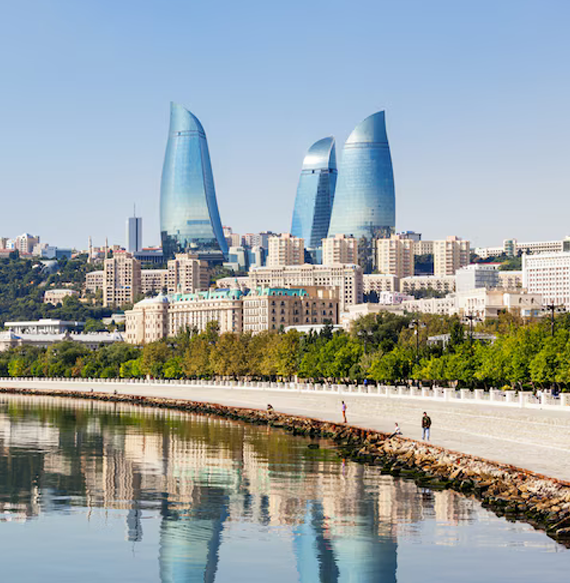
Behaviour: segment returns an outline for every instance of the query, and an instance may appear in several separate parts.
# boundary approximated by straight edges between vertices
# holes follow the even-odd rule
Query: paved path
[[[162,385],[134,385],[74,383],[27,383],[19,381],[2,382],[1,385],[35,389],[91,390],[112,393],[116,388],[119,393],[200,401],[240,407],[264,409],[269,402],[279,412],[338,422],[342,420],[340,403],[343,398],[347,404],[349,424],[391,433],[395,420],[399,423],[404,436],[421,439],[421,415],[426,408],[432,420],[432,442],[444,447],[490,460],[514,465],[570,482],[570,412],[549,410],[487,407],[483,405],[469,405],[450,402],[428,402],[395,397],[389,398],[365,395],[340,396],[323,394],[316,395],[281,391],[232,389]]]

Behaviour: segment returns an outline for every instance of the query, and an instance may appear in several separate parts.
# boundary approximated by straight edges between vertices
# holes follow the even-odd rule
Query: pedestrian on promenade
[[[429,441],[430,439],[430,435],[431,419],[427,414],[425,411],[423,414],[422,420],[422,424],[423,434],[422,439]]]
[[[343,401],[342,400],[341,406],[343,419],[343,423],[347,423],[346,411],[347,409],[346,403]]]
[[[389,435],[388,439],[389,439],[395,436],[400,436],[402,433],[397,422],[396,421],[394,431]]]

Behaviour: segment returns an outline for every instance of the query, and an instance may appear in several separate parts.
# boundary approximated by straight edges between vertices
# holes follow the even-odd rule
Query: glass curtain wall
[[[171,103],[170,127],[162,176],[160,213],[161,235],[164,257],[170,260],[175,253],[189,251],[204,256],[227,256],[227,244],[223,234],[218,208],[206,135],[200,121],[189,111],[176,103]]]
[[[328,235],[344,234],[369,240],[379,237],[389,236],[395,229],[395,194],[392,164],[385,123],[385,112],[381,111],[368,117],[357,126],[345,143],[339,168],[339,177],[335,195]]]
[[[291,229],[291,234],[296,237],[303,237],[307,248],[314,249],[321,246],[322,239],[327,237],[337,177],[335,146],[334,137],[328,137],[318,141],[312,145],[304,159],[296,197]]]

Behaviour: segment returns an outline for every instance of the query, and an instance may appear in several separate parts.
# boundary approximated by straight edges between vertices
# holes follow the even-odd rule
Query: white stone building
[[[363,274],[363,293],[368,294],[373,291],[379,294],[383,292],[394,292],[399,291],[400,287],[399,277],[389,274]]]
[[[413,294],[414,291],[423,290],[433,290],[447,294],[455,291],[456,283],[455,275],[437,276],[428,276],[415,276],[404,278],[400,280],[400,292],[407,294]]]
[[[80,295],[77,291],[70,289],[50,289],[45,291],[43,301],[44,303],[49,304],[56,305],[62,303],[65,297],[77,297]]]
[[[345,310],[347,306],[363,302],[363,279],[362,268],[357,265],[346,265],[342,264],[332,265],[319,265],[305,264],[297,266],[284,266],[276,268],[264,267],[251,269],[249,273],[249,287],[253,289],[260,287],[287,288],[292,287],[316,287],[337,288],[341,311]]]

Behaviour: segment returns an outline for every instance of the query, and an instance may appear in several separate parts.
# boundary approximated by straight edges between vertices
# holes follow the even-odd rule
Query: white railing
[[[68,385],[70,390],[105,392],[105,384],[109,387],[107,392],[121,391],[128,393],[129,388],[170,386],[179,388],[192,387],[219,389],[290,392],[305,393],[317,393],[338,395],[437,401],[477,405],[531,408],[545,408],[570,411],[570,393],[563,393],[556,397],[545,394],[537,397],[528,392],[509,390],[458,389],[437,386],[433,388],[403,385],[399,386],[380,385],[319,383],[286,381],[279,382],[232,380],[169,379],[71,378],[14,377],[0,377],[0,388],[33,388],[50,390],[58,385]]]

